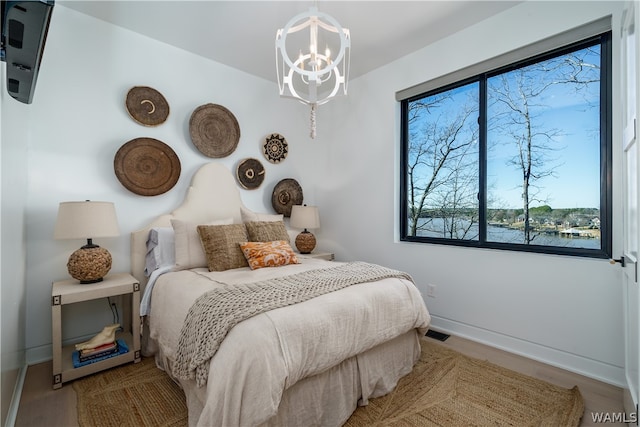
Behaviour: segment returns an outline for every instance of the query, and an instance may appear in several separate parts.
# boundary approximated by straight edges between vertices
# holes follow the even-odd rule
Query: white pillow
[[[172,227],[157,227],[151,229],[146,243],[147,249],[144,272],[147,277],[151,275],[153,271],[165,266],[173,266],[175,263],[175,246],[174,231]]]
[[[244,207],[241,207],[241,217],[243,223],[249,222],[264,221],[268,222],[277,221],[283,221],[284,215],[280,214],[276,214],[258,213],[252,211]]]
[[[199,224],[180,220],[172,219],[171,222],[175,235],[175,262],[174,271],[202,267],[207,267],[207,259],[199,236],[197,230]],[[233,223],[233,218],[226,219],[209,222],[202,225],[225,225]]]

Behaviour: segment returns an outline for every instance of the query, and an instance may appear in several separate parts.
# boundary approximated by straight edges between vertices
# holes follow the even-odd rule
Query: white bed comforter
[[[193,381],[180,381],[188,400],[190,425],[217,426],[239,426],[258,425],[266,422],[277,413],[283,392],[300,380],[326,371],[345,360],[414,329],[424,333],[429,325],[430,318],[421,295],[412,282],[403,279],[391,278],[376,282],[359,284],[298,304],[277,309],[247,319],[232,328],[211,361],[207,386],[198,388]],[[183,321],[192,304],[198,296],[223,283],[229,284],[258,281],[318,268],[327,268],[327,260],[304,259],[302,264],[255,270],[244,268],[218,272],[208,272],[205,268],[163,274],[155,283],[149,320],[149,330],[151,342],[156,351],[158,363],[170,373]]]

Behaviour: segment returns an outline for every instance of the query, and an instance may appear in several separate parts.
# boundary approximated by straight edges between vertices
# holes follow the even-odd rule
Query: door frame
[[[640,109],[640,92],[638,74],[640,70],[640,56],[637,51],[640,46],[640,37],[636,26],[640,24],[640,9],[635,1],[628,1],[622,17],[621,38],[622,75],[621,82],[623,123],[622,130],[624,201],[623,260],[622,264],[623,270],[621,278],[623,289],[625,360],[625,378],[626,384],[623,394],[624,409],[628,420],[638,426],[638,405],[640,398],[640,340],[638,336],[640,329],[640,319],[639,315],[640,295],[638,288],[638,254],[640,235],[640,189],[640,150],[638,142],[638,127],[637,113]]]

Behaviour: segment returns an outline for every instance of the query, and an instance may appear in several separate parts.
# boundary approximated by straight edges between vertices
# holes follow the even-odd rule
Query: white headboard
[[[146,243],[150,229],[154,227],[171,227],[171,219],[179,219],[199,223],[204,223],[219,219],[233,218],[235,223],[241,223],[241,207],[243,206],[235,179],[230,171],[224,165],[217,163],[208,163],[200,168],[194,175],[183,203],[171,213],[162,215],[158,217],[145,227],[131,233],[131,270],[133,276],[144,286],[148,278],[144,275],[146,251]]]

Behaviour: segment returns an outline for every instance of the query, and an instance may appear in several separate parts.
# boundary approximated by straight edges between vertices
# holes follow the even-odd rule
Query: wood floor
[[[444,342],[433,341],[475,358],[484,359],[508,368],[549,382],[567,388],[578,385],[585,402],[585,412],[583,416],[581,426],[603,425],[593,421],[592,413],[620,414],[623,410],[623,394],[620,388],[578,375],[490,347],[457,337],[452,336]],[[51,376],[52,368],[51,361],[28,367],[15,425],[19,427],[73,427],[78,426],[76,414],[76,396],[71,383],[67,383],[60,389],[54,391],[51,386]],[[621,423],[607,423],[608,426],[626,426]]]

